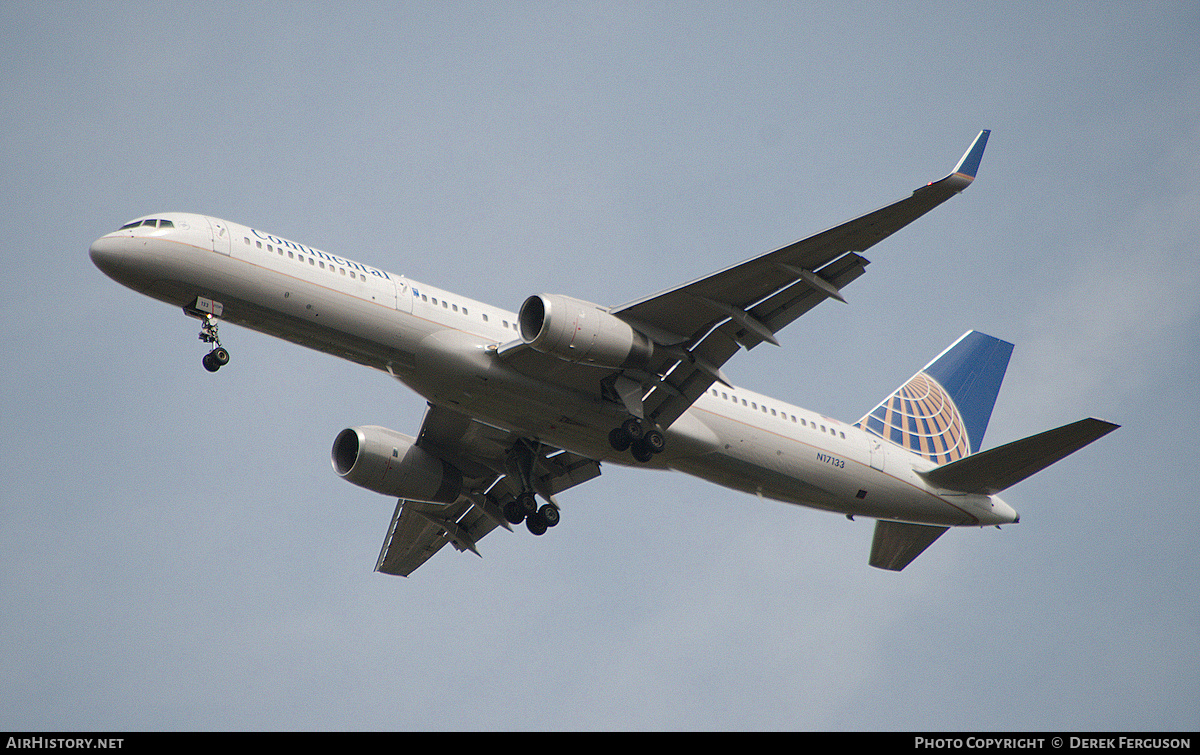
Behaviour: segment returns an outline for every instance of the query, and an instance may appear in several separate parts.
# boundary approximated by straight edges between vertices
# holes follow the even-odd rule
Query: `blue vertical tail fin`
[[[972,330],[964,335],[855,424],[860,427],[913,453],[941,464],[962,458],[979,451],[1013,348],[1013,344]]]

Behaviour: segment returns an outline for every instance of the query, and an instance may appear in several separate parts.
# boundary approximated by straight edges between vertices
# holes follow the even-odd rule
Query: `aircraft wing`
[[[519,371],[584,392],[597,391],[615,403],[622,404],[633,415],[666,429],[715,382],[728,383],[720,368],[741,348],[751,349],[764,341],[777,345],[775,333],[826,299],[843,300],[840,290],[864,273],[868,261],[859,254],[965,189],[975,178],[990,132],[984,129],[979,134],[950,174],[915,190],[911,195],[877,210],[810,237],[675,288],[607,310],[655,342],[653,362],[640,369],[611,369],[566,361],[530,348],[521,340],[498,346],[497,354]]]
[[[458,468],[464,475],[464,488],[457,500],[449,505],[399,499],[376,565],[376,571],[406,577],[448,543],[461,552],[468,550],[478,555],[477,542],[497,527],[510,528],[502,513],[502,507],[523,489],[511,462],[513,446],[523,443],[534,458],[530,483],[534,491],[550,500],[554,494],[600,475],[599,463],[578,455],[523,440],[513,433],[486,425],[454,411],[430,404],[416,444]]]
[[[843,300],[839,291],[862,274],[868,261],[859,254],[965,189],[974,180],[990,131],[984,130],[979,134],[950,175],[915,190],[910,196],[823,232],[684,285],[609,310],[613,314],[660,343],[671,346],[656,368],[660,380],[651,379],[642,405],[646,416],[666,428],[715,381],[727,382],[719,369],[740,347],[750,349],[765,341],[778,345],[774,334],[827,298]]]

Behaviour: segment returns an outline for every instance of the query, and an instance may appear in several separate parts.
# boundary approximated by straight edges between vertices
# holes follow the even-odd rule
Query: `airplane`
[[[218,333],[219,322],[233,323],[386,372],[427,400],[426,414],[416,437],[377,425],[346,428],[334,440],[330,462],[341,479],[398,500],[374,569],[405,578],[446,545],[480,555],[478,541],[495,529],[521,525],[537,536],[560,523],[560,494],[601,474],[602,463],[675,470],[760,497],[876,521],[868,564],[900,572],[951,527],[986,527],[1020,522],[1018,513],[996,495],[1119,427],[1093,417],[984,451],[981,445],[1014,345],[970,330],[854,423],[842,422],[733,384],[721,369],[737,351],[777,341],[779,330],[825,300],[845,301],[842,290],[866,270],[861,253],[962,191],[975,180],[990,131],[981,131],[951,173],[878,210],[683,285],[612,308],[558,294],[533,294],[515,313],[251,227],[199,214],[167,212],[137,218],[92,243],[89,256],[101,272],[137,292],[171,304],[202,323],[199,338],[210,346],[201,363],[213,373],[231,361]]]

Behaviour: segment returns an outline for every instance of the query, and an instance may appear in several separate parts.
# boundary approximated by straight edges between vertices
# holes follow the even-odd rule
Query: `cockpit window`
[[[169,220],[151,219],[144,219],[146,220],[134,221],[124,225],[118,230],[125,230],[140,227],[156,228],[160,229],[169,228],[174,228],[173,222]]]

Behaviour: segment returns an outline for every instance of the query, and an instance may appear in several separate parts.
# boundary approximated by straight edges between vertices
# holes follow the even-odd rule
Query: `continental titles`
[[[333,255],[320,250],[269,234],[264,234],[251,227],[251,232],[258,238],[276,245],[281,246],[339,265],[358,270],[363,273],[390,280],[390,276],[384,271],[344,258]]]

